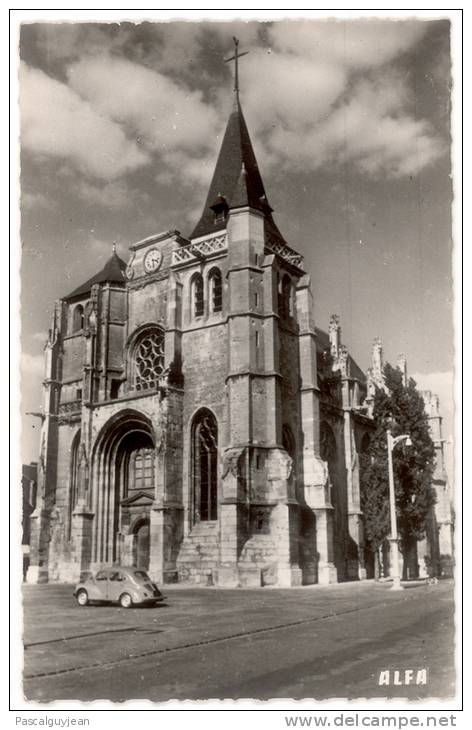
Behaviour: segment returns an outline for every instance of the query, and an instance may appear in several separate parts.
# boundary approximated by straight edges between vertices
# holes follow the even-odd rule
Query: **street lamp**
[[[409,434],[405,434],[393,437],[390,430],[387,428],[388,469],[389,479],[390,513],[391,523],[391,535],[389,539],[391,548],[390,552],[391,558],[391,567],[393,581],[392,590],[401,590],[402,588],[400,581],[398,541],[395,497],[395,491],[392,454],[393,450],[398,443],[405,441],[405,446],[411,446],[412,444]]]

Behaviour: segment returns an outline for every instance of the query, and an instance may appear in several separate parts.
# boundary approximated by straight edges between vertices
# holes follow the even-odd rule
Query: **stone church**
[[[45,351],[44,408],[38,469],[38,500],[31,521],[29,582],[72,581],[98,565],[118,563],[143,567],[160,583],[181,581],[230,587],[271,585],[290,586],[366,578],[372,557],[365,551],[360,503],[359,454],[368,447],[374,387],[383,378],[381,341],[374,342],[372,367],[365,376],[342,343],[339,319],[333,316],[325,333],[315,323],[309,275],[304,271],[302,256],[287,243],[275,223],[237,93],[201,217],[188,240],[177,229],[154,235],[131,245],[127,264],[115,252],[96,275],[57,301]],[[442,508],[434,526],[438,551],[451,553],[451,517],[443,467],[439,412],[432,396],[429,402],[438,455],[436,487]]]

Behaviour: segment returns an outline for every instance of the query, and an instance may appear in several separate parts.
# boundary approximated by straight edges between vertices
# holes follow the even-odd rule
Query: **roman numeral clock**
[[[140,277],[157,273],[160,269],[162,265],[163,255],[162,249],[163,239],[168,238],[168,233],[151,236],[141,241],[130,247],[132,252],[126,270],[126,275],[129,280]]]
[[[156,248],[150,248],[146,253],[144,257],[143,262],[144,269],[146,273],[152,273],[156,272],[159,268],[161,264],[162,258],[162,254],[160,250]]]

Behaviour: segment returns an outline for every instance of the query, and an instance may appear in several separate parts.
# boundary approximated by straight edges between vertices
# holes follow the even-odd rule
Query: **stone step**
[[[184,545],[180,550],[177,562],[182,563],[184,562],[189,563],[197,563],[206,560],[216,559],[219,553],[218,545],[214,545],[211,549],[209,548],[205,550],[197,550],[195,545]]]
[[[194,525],[190,534],[185,537],[181,546],[177,560],[177,566],[179,577],[179,582],[185,582],[203,585],[213,585],[216,581],[219,558],[219,527],[217,522],[201,522]]]
[[[200,550],[213,549],[218,546],[219,536],[217,523],[208,523],[204,522],[196,524],[190,533],[184,538],[181,551],[184,550],[188,547],[195,550],[198,544]]]

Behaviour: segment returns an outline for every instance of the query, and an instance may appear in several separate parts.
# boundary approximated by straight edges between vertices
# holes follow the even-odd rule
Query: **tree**
[[[412,447],[400,444],[395,448],[393,460],[398,531],[400,538],[400,548],[404,557],[404,576],[406,577],[407,566],[416,554],[416,543],[424,537],[427,517],[435,502],[432,480],[434,468],[434,445],[430,435],[428,421],[422,396],[417,389],[415,381],[410,378],[405,386],[401,371],[387,364],[384,369],[385,390],[378,388],[375,395],[373,415],[374,428],[367,453],[361,457],[361,506],[364,516],[365,535],[375,555],[390,532],[389,496],[386,431],[389,427],[393,435],[410,434]]]

